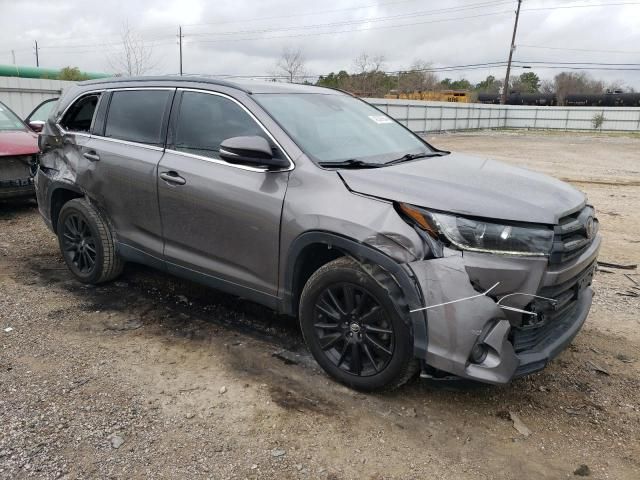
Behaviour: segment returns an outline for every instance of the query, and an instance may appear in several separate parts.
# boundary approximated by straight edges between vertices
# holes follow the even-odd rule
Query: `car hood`
[[[404,202],[431,209],[463,215],[505,220],[557,225],[559,218],[580,208],[586,201],[584,194],[568,184],[548,176],[493,160],[454,153],[440,157],[431,157],[376,169],[340,170],[339,174],[349,189],[355,192],[395,201]]]
[[[19,131],[12,130],[10,131],[0,131],[0,156],[28,155],[37,153],[39,151],[37,138],[39,137],[35,133],[27,131]]]

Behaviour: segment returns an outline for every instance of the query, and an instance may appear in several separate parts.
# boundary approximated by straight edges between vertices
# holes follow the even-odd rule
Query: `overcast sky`
[[[352,72],[354,58],[363,52],[384,56],[386,70],[406,69],[417,59],[439,66],[479,64],[506,60],[513,24],[516,1],[469,0],[465,1],[405,0],[325,0],[318,2],[291,0],[141,0],[137,1],[91,0],[0,0],[0,64],[13,64],[12,49],[17,65],[36,65],[32,41],[37,40],[40,47],[40,66],[56,68],[71,65],[86,71],[111,72],[107,56],[118,51],[119,34],[125,21],[153,46],[155,66],[153,73],[178,73],[177,25],[184,25],[184,73],[270,75],[284,47],[300,48],[305,55],[307,73],[321,74],[344,69]],[[587,62],[640,64],[640,1],[608,0],[523,0],[514,60],[529,62]],[[640,71],[594,71],[590,73],[609,82],[619,80],[640,91]],[[444,73],[441,77],[466,78],[475,83],[490,74],[504,77],[504,66],[490,68]],[[561,70],[532,68],[541,78],[551,78]],[[599,4],[608,6],[585,8],[579,6]],[[523,73],[522,68],[515,68],[514,74]]]

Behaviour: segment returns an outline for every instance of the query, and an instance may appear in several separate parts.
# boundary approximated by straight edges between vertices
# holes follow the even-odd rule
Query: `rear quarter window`
[[[173,91],[165,90],[136,90],[132,91],[114,91],[112,95],[107,116],[105,130],[105,137],[151,145],[160,146],[164,144],[164,134],[163,129],[165,113]]]
[[[89,133],[95,112],[100,96],[99,92],[98,94],[88,94],[75,101],[69,108],[64,115],[60,123],[60,124],[66,131],[77,132],[82,132]]]

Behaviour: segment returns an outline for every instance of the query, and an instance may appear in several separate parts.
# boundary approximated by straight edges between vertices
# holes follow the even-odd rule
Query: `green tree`
[[[539,93],[539,89],[541,84],[540,78],[533,72],[526,72],[515,78],[511,78],[510,82],[511,86],[511,91],[525,94],[528,93]]]
[[[89,77],[81,72],[78,67],[67,66],[61,69],[57,80],[78,81],[87,80]]]
[[[444,78],[440,83],[440,88],[447,90],[471,90],[473,87],[471,83],[466,79],[452,80],[449,78]]]
[[[325,76],[320,76],[317,81],[315,85],[322,86],[331,88],[342,89],[346,89],[347,84],[351,76],[346,72],[346,71],[342,70],[337,73],[332,72]]]
[[[476,84],[475,89],[477,92],[493,94],[498,94],[502,87],[502,81],[498,80],[493,76],[489,74],[486,79]]]

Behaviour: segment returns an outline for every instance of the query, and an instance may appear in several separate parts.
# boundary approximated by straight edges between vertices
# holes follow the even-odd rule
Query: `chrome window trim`
[[[70,134],[83,136],[90,137],[92,133],[77,132],[63,128],[60,122],[70,108],[82,97],[87,95],[96,94],[103,94],[107,89],[100,89],[98,90],[91,90],[83,92],[79,94],[71,101],[60,115],[56,118],[56,122],[55,124],[62,133],[64,135]],[[93,125],[95,117],[95,110],[93,115],[90,129]],[[96,109],[97,112],[97,106]]]
[[[164,151],[165,149],[164,147],[160,147],[155,145],[151,145],[142,143],[123,140],[116,138],[107,137],[98,135],[91,135],[91,138],[116,143],[149,149],[157,151]]]
[[[227,94],[202,89],[173,87],[152,87],[140,86],[136,87],[105,88],[96,90],[85,91],[79,94],[73,99],[58,118],[56,125],[64,135],[77,135],[90,138],[94,138],[117,143],[145,148],[157,151],[163,151],[178,155],[205,161],[242,170],[263,173],[274,173],[287,172],[291,171],[295,168],[295,164],[288,153],[263,124],[249,109],[238,100]],[[193,92],[219,96],[230,100],[236,104],[247,113],[283,153],[289,162],[289,166],[281,169],[273,169],[234,164],[222,160],[168,148],[151,145],[82,132],[67,131],[59,123],[71,106],[82,97],[91,94],[120,91],[139,91],[141,90],[172,90]]]
[[[200,160],[217,164],[235,168],[248,171],[264,173],[278,173],[291,171],[293,167],[289,167],[286,169],[281,169],[275,170],[262,167],[253,167],[245,165],[239,165],[230,163],[223,160],[203,156],[175,150],[171,149],[167,149],[164,151],[177,155]]]
[[[213,95],[225,98],[232,101],[248,114],[250,118],[254,121],[283,153],[289,162],[289,167],[278,169],[272,169],[261,167],[253,167],[245,165],[240,165],[227,162],[223,160],[189,153],[169,148],[164,151],[188,157],[202,160],[243,170],[264,173],[274,173],[287,172],[291,171],[295,168],[295,164],[288,153],[257,117],[244,105],[239,101],[228,94],[207,90],[192,88],[184,88],[178,87],[177,90],[184,92],[192,92]]]
[[[122,91],[130,91],[151,90],[166,90],[168,91],[175,90],[179,87],[164,87],[144,86],[140,86],[136,87],[122,87],[106,88],[105,90],[109,92]]]

